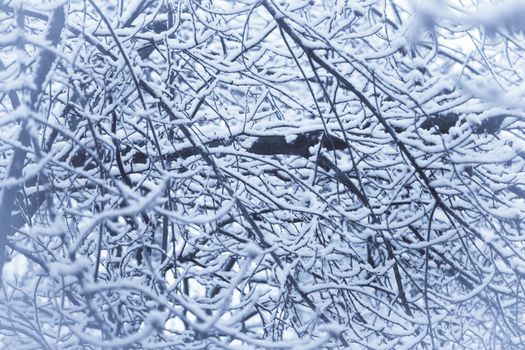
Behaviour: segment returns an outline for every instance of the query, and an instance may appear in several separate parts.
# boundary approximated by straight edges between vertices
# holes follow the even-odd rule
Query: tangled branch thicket
[[[524,44],[521,1],[498,7],[476,1],[422,1],[409,5],[404,1],[149,0],[23,1],[0,1],[0,225],[0,343],[4,348],[81,349],[167,348],[172,349],[329,349],[465,349],[522,349],[525,342],[525,252],[523,227],[525,215]]]

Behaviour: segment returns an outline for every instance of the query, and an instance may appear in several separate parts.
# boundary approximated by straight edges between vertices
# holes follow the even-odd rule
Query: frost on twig
[[[496,6],[487,0],[459,6],[452,1],[226,1],[94,1],[66,2],[4,1],[0,6],[0,261],[0,348],[87,349],[167,348],[180,349],[426,349],[430,348],[519,349],[525,341],[523,223],[525,205],[524,65],[523,36],[519,0]]]

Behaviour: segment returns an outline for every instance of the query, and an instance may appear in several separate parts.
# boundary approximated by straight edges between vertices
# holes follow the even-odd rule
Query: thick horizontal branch
[[[334,135],[328,135],[319,130],[297,134],[295,138],[277,135],[263,136],[256,137],[254,141],[246,151],[254,154],[271,156],[286,155],[293,155],[308,158],[312,155],[311,148],[321,143],[323,148],[328,151],[339,150],[345,150],[347,146],[344,140]],[[318,158],[318,165],[326,171],[334,170],[337,180],[350,191],[358,196],[362,202],[366,199],[352,182],[348,176],[326,157],[322,155]],[[436,128],[442,133],[448,133],[449,129],[456,124],[459,119],[457,114],[450,113],[445,115],[434,115],[432,121],[426,120],[420,127],[426,130]],[[175,161],[179,159],[186,159],[200,154],[199,147],[189,146],[175,152],[165,153],[163,157],[165,161]],[[477,134],[486,133],[494,133],[499,129],[504,117],[498,116],[486,120],[472,132]],[[89,155],[82,151],[78,151],[76,155],[71,158],[71,165],[76,168],[83,168],[90,169],[96,166],[90,164]],[[27,214],[30,216],[35,213],[39,206],[45,200],[37,191],[29,200],[31,205]],[[147,164],[149,156],[145,153],[135,150],[131,160],[131,164]],[[205,143],[206,147],[212,148],[230,145],[232,140],[218,139]],[[16,223],[15,227],[19,227],[25,222],[20,213],[16,213],[12,222]],[[525,194],[516,190],[515,186],[508,189],[514,193],[525,198]],[[26,182],[26,186],[35,184],[34,178]]]
[[[453,113],[447,113],[445,114],[436,114],[432,115],[428,118],[421,124],[421,128],[427,130],[435,130],[437,129],[440,134],[444,134],[448,133],[452,127],[456,126],[460,118],[460,115]],[[499,115],[486,119],[478,125],[472,128],[472,132],[475,134],[494,134],[500,130],[501,125],[505,118],[505,116]],[[401,130],[395,130],[398,132]]]

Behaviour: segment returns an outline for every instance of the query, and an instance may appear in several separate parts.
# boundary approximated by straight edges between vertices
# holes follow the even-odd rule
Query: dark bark
[[[16,217],[12,217],[14,211],[17,195],[19,191],[19,186],[11,186],[4,189],[0,198],[0,233],[0,276],[5,261],[7,237],[12,233],[12,224],[19,221]],[[31,92],[30,108],[34,111],[37,106],[38,100],[43,88],[44,82],[51,69],[53,63],[56,57],[53,51],[45,50],[40,55],[39,59],[36,63],[36,69],[34,77],[34,82],[35,88]],[[25,119],[22,124],[18,140],[24,148],[16,148],[13,153],[12,161],[7,173],[7,179],[21,179],[26,157],[26,152],[25,147],[29,147],[31,140]],[[63,6],[59,6],[53,13],[49,21],[49,28],[46,39],[50,42],[52,46],[57,46],[61,39],[61,35],[65,22],[65,12]],[[21,19],[18,24],[23,29],[23,15],[19,15]],[[16,103],[12,99],[11,103]]]
[[[437,128],[437,130],[440,134],[444,134],[449,133],[450,129],[458,124],[459,119],[460,121],[460,115],[453,113],[447,113],[445,114],[432,115],[428,118],[421,124],[421,128],[427,130],[432,130]],[[474,134],[494,134],[498,132],[506,116],[496,116],[486,119],[478,125],[473,127],[472,130]],[[396,131],[398,132],[403,131],[398,129]]]

